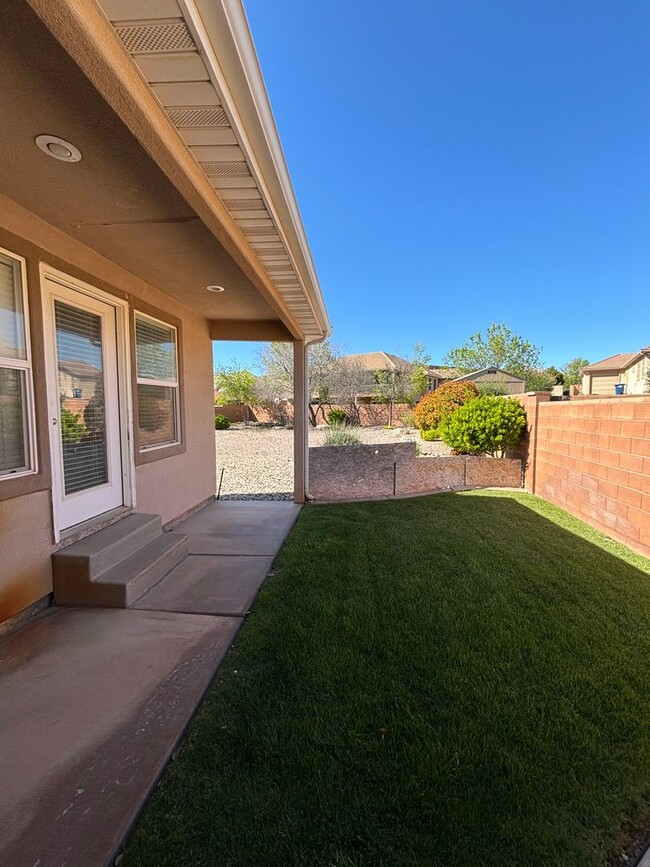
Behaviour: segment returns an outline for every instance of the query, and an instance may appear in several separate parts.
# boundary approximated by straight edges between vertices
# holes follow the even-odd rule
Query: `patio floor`
[[[3,699],[0,732],[0,827],[0,863],[28,867],[92,867],[111,863],[227,652],[277,553],[298,515],[299,507],[287,502],[232,502],[212,504],[176,528],[189,536],[191,555],[131,609],[54,608],[0,642],[0,695]]]

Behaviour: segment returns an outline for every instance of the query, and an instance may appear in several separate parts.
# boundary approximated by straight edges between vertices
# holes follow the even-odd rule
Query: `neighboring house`
[[[60,359],[58,365],[58,373],[59,393],[62,398],[71,398],[89,400],[93,395],[101,371],[93,365],[86,362],[73,360],[69,361]]]
[[[428,367],[426,373],[430,391],[434,391],[443,383],[453,380],[457,375],[457,370],[451,367],[439,366],[435,367]]]
[[[158,514],[166,526],[214,498],[215,468],[212,340],[288,341],[294,346],[295,500],[303,503],[308,487],[306,384],[306,344],[328,337],[331,328],[240,0],[9,0],[3,4],[0,52],[4,126],[0,144],[0,525],[1,529],[0,620],[43,604],[53,591],[51,554],[112,521],[118,529],[131,512]],[[74,405],[62,414],[61,390]],[[66,601],[75,601],[72,585]]]
[[[376,392],[376,386],[381,376],[387,374],[398,378],[409,366],[409,362],[398,356],[382,351],[360,353],[347,355],[340,358],[341,362],[356,366],[366,373],[362,385],[357,396],[361,399],[370,399]]]
[[[649,389],[650,361],[650,345],[636,352],[619,353],[583,368],[583,395],[613,395],[617,393],[616,386],[623,386],[619,389],[619,393],[636,394],[646,393]]]
[[[453,381],[457,382],[462,381],[471,381],[478,385],[481,384],[487,384],[499,387],[505,394],[520,394],[525,392],[525,379],[513,375],[503,370],[496,367],[486,367],[486,368],[457,377]]]

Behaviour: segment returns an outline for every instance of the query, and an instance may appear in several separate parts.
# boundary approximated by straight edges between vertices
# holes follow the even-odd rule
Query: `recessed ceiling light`
[[[81,152],[71,143],[59,137],[50,135],[40,135],[36,137],[35,142],[40,149],[49,156],[61,161],[70,162],[79,162],[82,157]]]
[[[218,285],[209,285],[206,287],[208,292],[209,291],[215,293],[221,293],[225,291],[225,287]]]

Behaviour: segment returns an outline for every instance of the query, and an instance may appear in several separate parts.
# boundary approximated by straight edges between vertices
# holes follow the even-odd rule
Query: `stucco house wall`
[[[49,227],[38,218],[26,212],[5,208],[0,211],[0,247],[26,259],[27,282],[34,381],[38,464],[38,473],[18,479],[0,478],[0,526],[2,530],[2,567],[0,571],[0,623],[52,593],[51,554],[59,547],[55,544],[51,497],[50,432],[45,375],[44,326],[39,265],[45,263],[100,290],[127,300],[131,309],[155,309],[180,321],[181,389],[184,423],[182,452],[164,456],[164,449],[155,460],[135,467],[135,510],[162,515],[163,523],[167,523],[214,496],[215,454],[213,415],[212,348],[208,321],[75,240]]]

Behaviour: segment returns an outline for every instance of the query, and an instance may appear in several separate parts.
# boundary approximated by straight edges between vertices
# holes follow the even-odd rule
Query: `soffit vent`
[[[229,126],[228,118],[224,110],[220,107],[206,107],[202,108],[167,108],[170,119],[178,128],[200,128],[225,127]]]
[[[277,236],[278,232],[277,228],[273,226],[266,226],[264,227],[252,227],[244,228],[243,231],[246,236],[263,236],[272,235]]]
[[[266,209],[265,203],[260,199],[229,199],[224,201],[224,203],[230,211],[245,210],[247,211],[262,210]]]
[[[246,162],[226,161],[221,162],[202,162],[200,164],[208,177],[247,177],[252,176]]]
[[[184,22],[171,22],[146,25],[119,26],[115,28],[118,35],[128,51],[132,54],[196,51],[196,47],[189,30]]]

